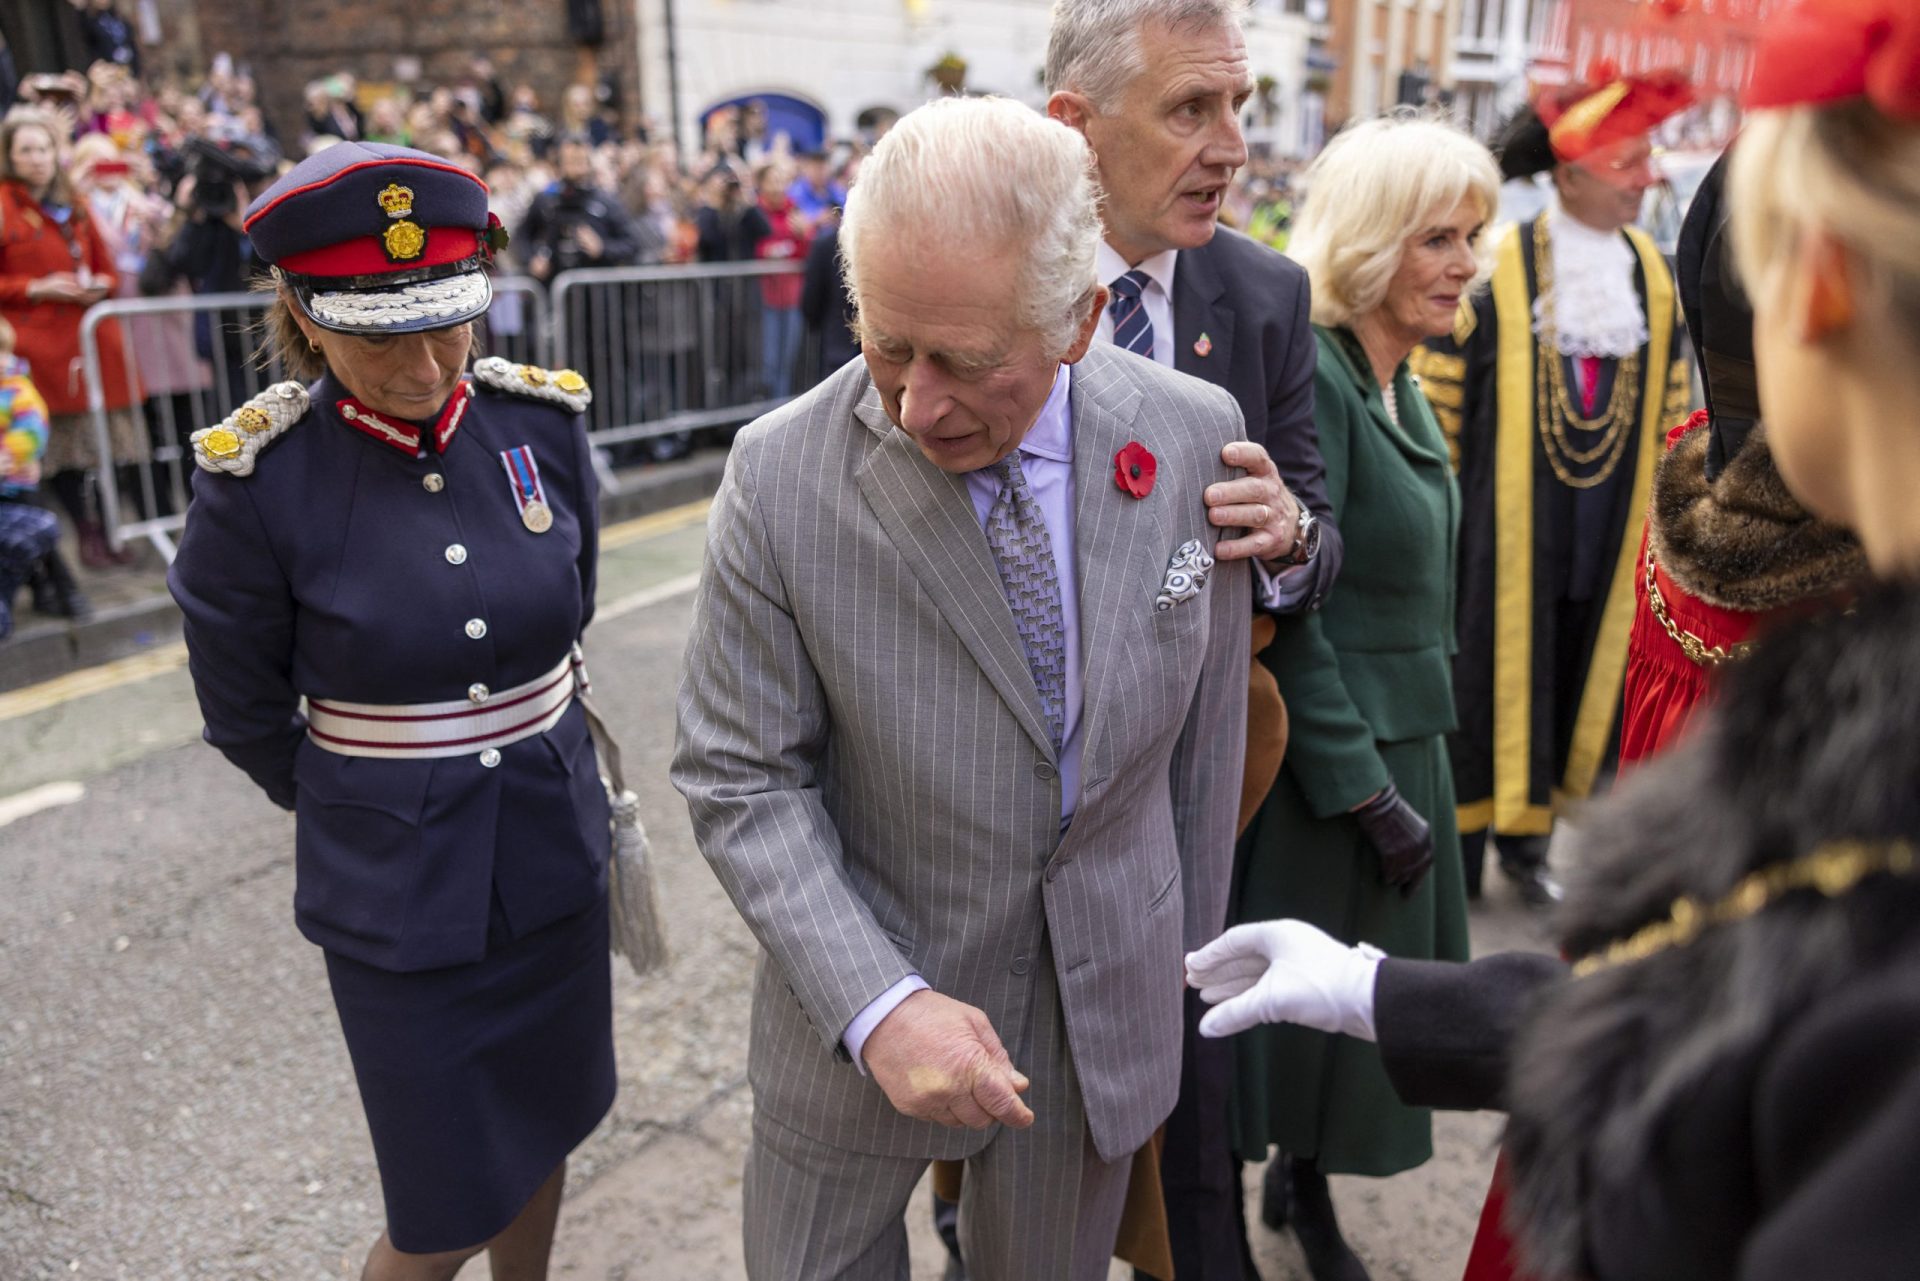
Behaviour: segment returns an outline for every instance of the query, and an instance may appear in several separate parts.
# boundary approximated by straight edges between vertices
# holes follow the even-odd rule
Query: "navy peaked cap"
[[[411,148],[379,143],[343,142],[328,147],[295,166],[249,206],[244,224],[257,254],[268,263],[309,277],[339,277],[414,270],[471,256],[483,244],[488,225],[488,188],[476,175],[440,157]],[[395,223],[405,220],[420,230],[419,238],[400,237],[400,257],[380,250]]]

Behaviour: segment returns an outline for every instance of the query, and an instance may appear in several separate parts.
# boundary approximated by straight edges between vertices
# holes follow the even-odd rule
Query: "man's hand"
[[[867,1068],[898,1111],[907,1116],[955,1128],[983,1129],[996,1122],[1018,1129],[1029,1128],[1035,1117],[1019,1096],[1029,1087],[1029,1079],[1015,1069],[984,1012],[927,989],[909,995],[883,1019],[868,1037],[862,1054]]]
[[[1266,450],[1256,442],[1236,441],[1224,446],[1221,460],[1228,466],[1246,471],[1244,476],[1209,486],[1204,495],[1210,522],[1216,527],[1245,529],[1244,536],[1220,541],[1213,552],[1218,560],[1257,558],[1271,563],[1291,555],[1298,534],[1299,506],[1286,487]]]
[[[574,232],[577,244],[587,257],[597,260],[604,255],[606,246],[605,241],[591,225],[582,223],[576,227]]]

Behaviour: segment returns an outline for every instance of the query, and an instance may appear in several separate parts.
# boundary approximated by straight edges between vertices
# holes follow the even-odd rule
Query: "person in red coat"
[[[88,307],[111,294],[117,280],[113,259],[82,201],[76,200],[58,153],[64,129],[51,115],[31,110],[12,112],[0,127],[0,312],[17,330],[19,355],[25,359],[50,411],[49,445],[42,464],[50,487],[79,530],[83,563],[98,568],[111,557],[102,526],[87,504],[84,481],[87,470],[100,464],[83,371],[80,338],[82,319]],[[97,329],[113,463],[144,463],[151,451],[129,406],[144,398],[136,372],[127,367],[119,325],[109,320]]]
[[[759,201],[742,215],[741,237],[752,246],[752,257],[765,261],[804,262],[813,232],[811,221],[792,204],[787,194],[788,174],[783,162],[768,161],[755,170]],[[792,393],[794,366],[803,332],[801,309],[802,274],[761,277],[761,367],[765,393],[780,400]]]

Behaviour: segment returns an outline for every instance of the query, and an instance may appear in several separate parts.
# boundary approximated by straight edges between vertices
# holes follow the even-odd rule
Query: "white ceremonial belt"
[[[577,647],[546,674],[521,685],[489,694],[483,705],[464,699],[433,703],[387,705],[308,699],[308,736],[317,746],[342,755],[396,759],[424,759],[467,755],[504,746],[550,730],[562,717],[585,679]]]

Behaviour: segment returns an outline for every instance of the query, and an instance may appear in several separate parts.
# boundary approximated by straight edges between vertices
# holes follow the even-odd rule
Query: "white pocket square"
[[[1167,568],[1161,589],[1155,599],[1155,611],[1167,611],[1199,595],[1215,562],[1200,540],[1192,539],[1182,544],[1174,553]]]

